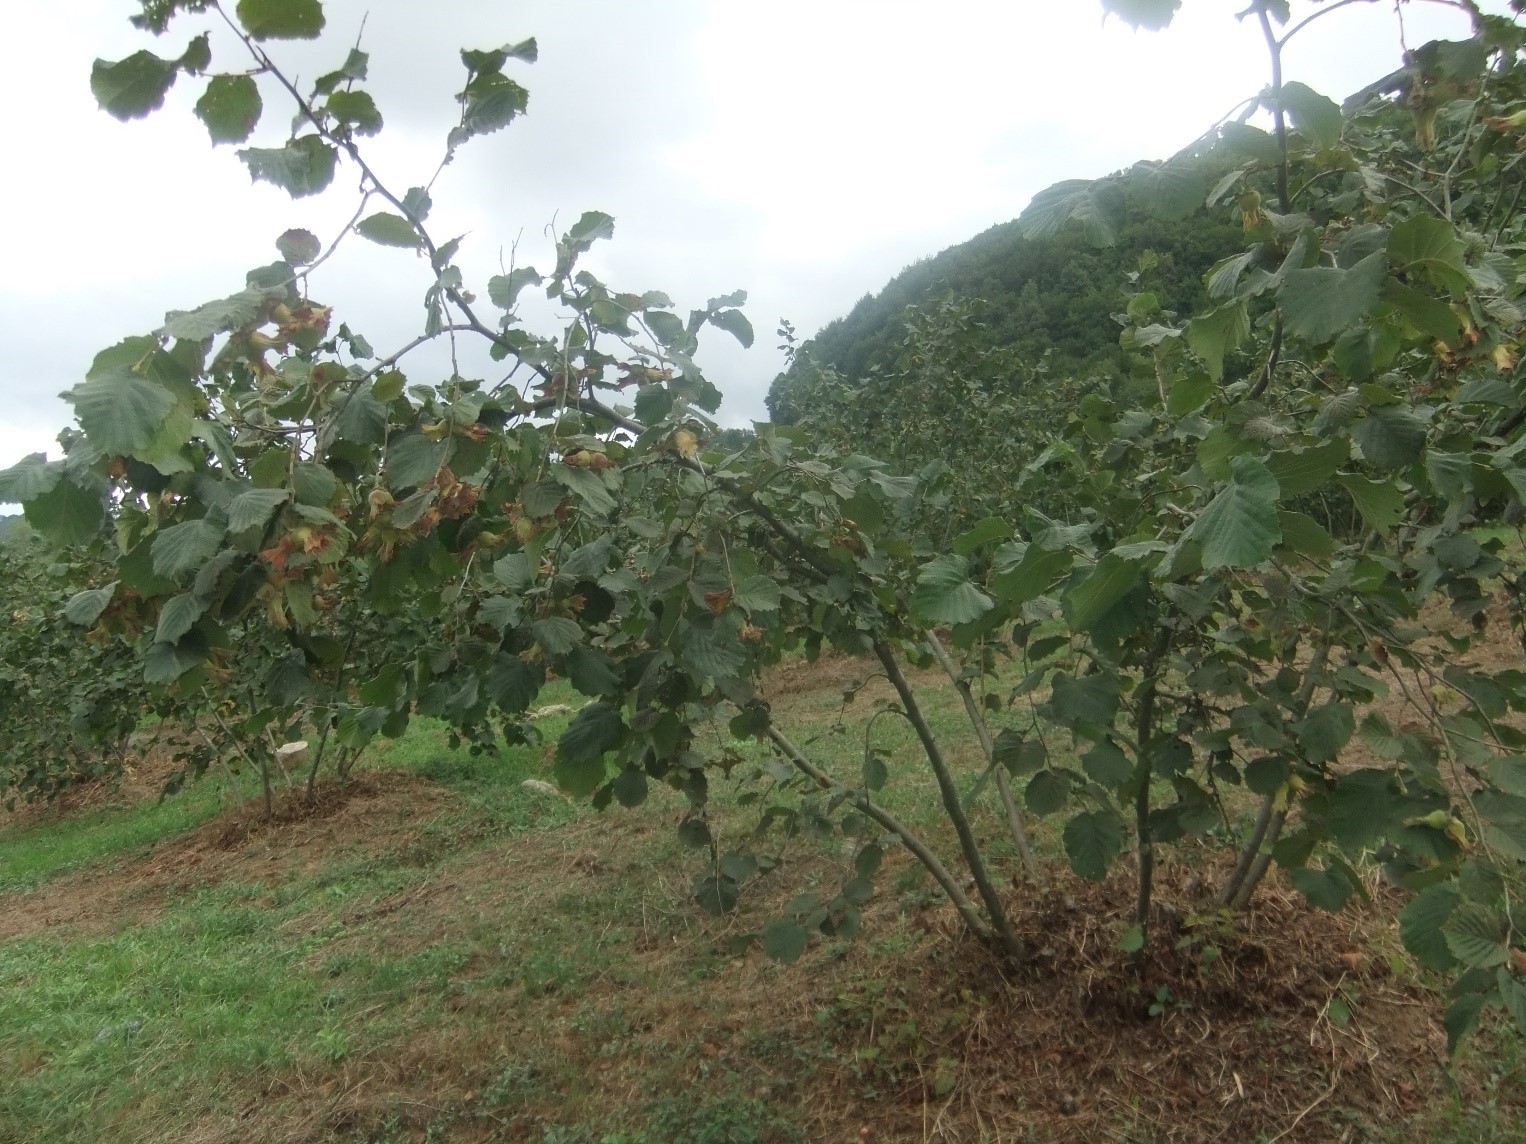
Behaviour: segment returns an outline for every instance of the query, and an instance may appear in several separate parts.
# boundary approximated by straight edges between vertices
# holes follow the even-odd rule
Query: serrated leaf
[[[1126,198],[1118,184],[1110,180],[1066,180],[1036,194],[1019,217],[1019,226],[1029,238],[1049,237],[1059,233],[1071,222],[1078,224],[1095,245],[1106,246],[1114,244],[1126,218]]]
[[[1384,255],[1380,252],[1368,256],[1349,269],[1324,266],[1287,271],[1277,295],[1288,334],[1316,343],[1329,341],[1365,318],[1378,305],[1386,277]]]
[[[305,229],[293,228],[282,233],[276,240],[276,246],[283,259],[294,266],[306,265],[316,260],[321,252],[321,242],[313,233]]]
[[[455,148],[471,138],[495,132],[505,127],[526,110],[529,95],[524,87],[496,71],[489,71],[473,78],[460,96],[463,107],[460,125],[451,131],[448,138],[449,147]]]
[[[1400,935],[1404,946],[1422,966],[1445,972],[1454,966],[1455,960],[1447,944],[1443,930],[1459,900],[1458,890],[1452,884],[1443,883],[1428,888],[1415,897],[1400,913],[1398,918]]]
[[[1062,772],[1046,769],[1034,775],[1025,788],[1025,801],[1030,811],[1039,816],[1045,816],[1062,808],[1069,797],[1070,779]]]
[[[206,599],[193,593],[182,593],[169,599],[162,606],[155,634],[155,641],[166,643],[175,643],[190,630],[206,611],[208,604]]]
[[[1294,127],[1318,149],[1331,148],[1340,140],[1343,122],[1340,107],[1332,100],[1298,81],[1287,81],[1281,87],[1282,104]]]
[[[539,286],[544,279],[533,267],[514,268],[508,275],[493,276],[488,282],[488,293],[492,304],[506,311],[514,309],[519,294],[526,286]]]
[[[1381,405],[1370,409],[1365,417],[1353,427],[1352,436],[1362,451],[1364,457],[1379,469],[1393,471],[1406,468],[1420,457],[1425,445],[1428,429],[1425,421],[1404,405]]]
[[[764,927],[761,934],[761,943],[764,953],[775,961],[787,963],[797,960],[806,949],[808,938],[807,930],[792,918],[777,918],[769,921]]]
[[[0,473],[0,503],[20,504],[46,493],[57,485],[62,476],[63,469],[61,464],[48,462],[44,453],[32,453]]]
[[[1063,842],[1072,870],[1081,877],[1096,881],[1103,880],[1111,864],[1121,851],[1125,834],[1123,823],[1117,814],[1108,809],[1079,813],[1067,823],[1063,832]]]
[[[169,311],[160,332],[171,337],[192,341],[198,341],[247,326],[258,317],[266,302],[267,293],[264,289],[251,288],[227,297],[205,303],[191,311]]]
[[[1202,566],[1208,570],[1222,567],[1253,568],[1269,557],[1282,536],[1276,506],[1280,491],[1276,479],[1264,463],[1252,457],[1238,456],[1231,460],[1231,482],[1207,505],[1186,535],[1202,545]]]
[[[1321,763],[1334,760],[1355,732],[1355,718],[1353,708],[1347,703],[1333,701],[1312,709],[1305,718],[1292,725],[1307,762]]]
[[[646,773],[638,767],[626,767],[613,779],[612,792],[616,801],[626,808],[634,808],[645,801],[648,791],[648,783]]]
[[[255,40],[278,39],[311,39],[317,37],[326,24],[321,0],[238,0],[236,11],[239,21]]]
[[[755,574],[738,581],[735,587],[734,602],[749,613],[760,612],[773,612],[779,609],[782,597],[779,585],[769,576],[762,574]]]
[[[753,327],[742,311],[737,309],[728,309],[712,313],[708,317],[708,321],[713,325],[732,334],[744,349],[752,346],[754,338]]]
[[[1198,163],[1184,160],[1175,160],[1162,163],[1140,162],[1130,170],[1129,187],[1146,211],[1157,216],[1170,219],[1183,219],[1203,206],[1208,187],[1206,172]]]
[[[626,730],[617,707],[601,701],[589,704],[580,710],[558,739],[557,750],[558,762],[557,777],[563,788],[576,797],[588,797],[603,781],[604,769],[603,756],[618,748],[624,741]]]
[[[516,714],[524,712],[537,696],[544,680],[543,669],[513,654],[499,653],[483,680],[483,688],[489,699],[506,712]]]
[[[1329,912],[1339,912],[1356,889],[1342,869],[1336,866],[1323,869],[1302,867],[1289,870],[1289,877],[1296,889],[1313,905]]]
[[[1134,776],[1134,765],[1121,749],[1109,739],[1104,739],[1093,746],[1082,758],[1082,768],[1091,779],[1103,786],[1116,789],[1129,782]]]
[[[378,212],[358,222],[355,227],[357,233],[371,241],[384,246],[411,249],[416,249],[420,244],[420,237],[413,224],[403,217],[394,213]]]
[[[1278,509],[1278,520],[1284,546],[1301,556],[1318,561],[1328,560],[1334,553],[1335,543],[1329,532],[1313,518],[1306,514]]]
[[[1380,532],[1396,526],[1404,515],[1404,497],[1402,492],[1390,482],[1380,482],[1354,476],[1340,476],[1336,480],[1349,494],[1368,527]]]
[[[1495,911],[1479,902],[1461,901],[1454,907],[1441,930],[1449,952],[1463,965],[1473,968],[1492,968],[1506,963],[1509,959],[1509,948],[1506,940],[1507,928]]]
[[[548,653],[554,656],[562,656],[571,651],[583,638],[582,628],[574,621],[565,617],[554,616],[535,621],[531,626],[531,631],[537,643]]]
[[[1077,631],[1089,631],[1111,609],[1131,592],[1144,573],[1139,562],[1126,560],[1111,551],[1100,559],[1085,580],[1067,593],[1064,599],[1064,609],[1072,628]]]
[[[1223,364],[1226,354],[1235,350],[1251,331],[1248,314],[1244,301],[1234,301],[1191,320],[1186,327],[1186,336],[1189,346],[1203,361],[1211,381],[1217,382],[1223,379]]]
[[[934,559],[921,567],[911,601],[912,614],[918,622],[926,624],[960,624],[974,621],[994,606],[990,598],[970,580],[969,563],[964,557],[947,555]]]
[[[91,90],[101,108],[117,119],[125,121],[143,117],[162,106],[165,96],[177,77],[178,69],[174,61],[165,60],[144,49],[116,63],[99,59],[93,63],[90,80]]]
[[[1390,258],[1400,267],[1408,271],[1420,271],[1444,289],[1467,290],[1468,283],[1464,244],[1451,223],[1431,215],[1419,214],[1395,224],[1390,230],[1387,247]]]
[[[210,513],[204,517],[161,529],[154,537],[151,548],[154,574],[176,581],[188,573],[197,570],[219,551],[225,531],[226,520],[220,514]]]
[[[91,627],[105,610],[114,596],[118,583],[113,582],[103,587],[84,590],[71,597],[64,607],[64,617],[71,623],[84,627]]]
[[[614,663],[601,652],[581,645],[572,649],[567,655],[563,664],[563,670],[567,678],[578,691],[587,696],[614,698],[620,694],[621,678]]]
[[[218,75],[212,77],[194,109],[206,127],[213,144],[242,143],[248,139],[261,117],[263,106],[257,83],[253,77],[245,75]]]
[[[341,123],[351,128],[356,135],[369,136],[377,134],[383,126],[383,119],[371,95],[363,90],[338,90],[329,95],[326,105],[328,111]]]
[[[294,199],[319,194],[331,184],[337,169],[337,151],[316,135],[309,134],[290,141],[280,148],[247,148],[238,152],[254,180],[268,182],[285,189]]]
[[[172,683],[205,660],[209,652],[204,642],[193,638],[188,638],[177,644],[154,642],[144,656],[144,681],[153,685],[166,685]]]
[[[56,545],[71,545],[87,543],[97,535],[105,518],[104,489],[82,487],[74,480],[66,477],[57,481],[51,488],[26,501],[24,508],[25,517],[29,525]]]
[[[92,444],[106,454],[132,456],[148,446],[177,405],[176,396],[164,386],[148,380],[126,367],[114,367],[71,389],[64,397],[74,405],[79,424]]]
[[[1277,482],[1280,497],[1296,497],[1315,490],[1328,481],[1349,457],[1349,447],[1344,439],[1336,439],[1322,444],[1298,450],[1283,450],[1272,453],[1264,459],[1267,467]]]
[[[1021,604],[1032,600],[1048,591],[1058,577],[1071,569],[1075,561],[1074,555],[1064,548],[1045,548],[1035,543],[1028,546],[1019,562],[1008,570],[995,574],[990,581],[990,588],[997,598],[1008,604]]]
[[[240,533],[248,529],[264,526],[278,507],[285,504],[289,498],[288,490],[255,488],[242,491],[229,502],[227,511],[228,521],[227,528],[230,533]]]

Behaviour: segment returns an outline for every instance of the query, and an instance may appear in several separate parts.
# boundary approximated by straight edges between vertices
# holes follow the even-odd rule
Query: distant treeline
[[[1028,365],[1045,365],[1051,377],[1121,377],[1128,373],[1128,361],[1118,342],[1120,327],[1111,316],[1124,308],[1123,290],[1135,274],[1168,311],[1187,312],[1204,301],[1203,275],[1214,263],[1244,245],[1240,228],[1201,212],[1174,222],[1139,214],[1130,216],[1113,247],[1097,247],[1077,228],[1043,239],[1024,238],[1016,220],[997,225],[969,240],[907,267],[876,294],[863,297],[846,316],[831,322],[805,344],[793,365],[773,381],[767,401],[773,420],[792,424],[800,414],[791,393],[797,385],[812,385],[816,371],[827,366],[848,379],[859,379],[893,359],[904,338],[903,316],[908,306],[943,297],[981,299],[984,333],[991,347],[1012,351]]]

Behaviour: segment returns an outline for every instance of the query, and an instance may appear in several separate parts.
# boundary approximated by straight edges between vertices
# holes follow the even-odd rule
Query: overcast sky
[[[456,49],[538,38],[540,62],[514,71],[531,92],[529,115],[500,134],[471,141],[436,185],[431,231],[439,238],[466,234],[461,263],[480,286],[519,240],[518,263],[551,266],[546,229],[594,208],[616,216],[615,241],[599,245],[587,264],[617,290],[663,289],[684,309],[740,287],[759,338],[745,354],[715,331],[699,359],[726,396],[720,420],[733,425],[764,417],[763,395],[781,363],[773,330],[784,316],[807,336],[910,263],[1017,215],[1035,192],[1063,178],[1095,176],[1179,149],[1266,81],[1266,56],[1254,23],[1234,20],[1246,0],[1188,0],[1171,30],[1151,35],[1103,19],[1098,0],[325,0],[330,32],[320,44],[272,43],[273,56],[307,79],[338,64],[361,26],[386,131],[368,145],[383,178],[401,190],[433,172],[463,74]],[[79,381],[96,350],[159,325],[165,313],[241,289],[245,269],[274,260],[274,236],[296,225],[330,237],[351,214],[354,182],[343,170],[326,196],[294,202],[269,185],[253,186],[230,146],[213,151],[190,109],[205,81],[180,79],[161,113],[124,125],[98,111],[88,89],[90,62],[148,48],[173,57],[203,25],[187,17],[158,42],[128,26],[132,0],[14,5],[0,83],[10,175],[0,182],[8,267],[0,285],[0,469],[37,450],[58,454],[53,438],[71,414],[56,394]],[[385,353],[419,331],[427,270],[413,255],[356,241],[316,278],[313,294]],[[1397,66],[1401,42],[1392,3],[1374,1],[1333,11],[1289,46],[1286,73],[1338,99]],[[1462,14],[1434,3],[1406,6],[1407,42],[1466,35]],[[254,143],[279,146],[290,114],[266,86],[266,116]],[[226,40],[214,38],[213,70],[245,68]],[[416,381],[438,380],[443,361],[420,356],[406,367]]]

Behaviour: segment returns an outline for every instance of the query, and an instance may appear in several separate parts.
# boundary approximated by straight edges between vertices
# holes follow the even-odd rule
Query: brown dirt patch
[[[0,894],[0,941],[62,928],[71,935],[102,934],[153,919],[169,897],[224,880],[277,883],[297,874],[308,873],[338,857],[377,853],[409,842],[452,800],[448,790],[399,772],[378,772],[340,784],[320,784],[313,802],[288,794],[277,802],[273,818],[265,819],[262,805],[254,801],[223,813],[185,834],[161,842],[142,858],[55,878],[32,890]]]

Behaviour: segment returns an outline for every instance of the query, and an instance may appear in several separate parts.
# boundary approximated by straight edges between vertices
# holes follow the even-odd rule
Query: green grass
[[[24,826],[0,827],[0,892],[29,889],[56,875],[141,851],[165,839],[180,834],[210,819],[228,804],[222,797],[225,780],[209,778],[178,796],[137,806],[116,806]]]

